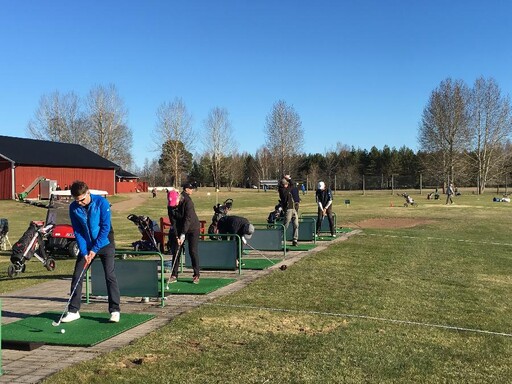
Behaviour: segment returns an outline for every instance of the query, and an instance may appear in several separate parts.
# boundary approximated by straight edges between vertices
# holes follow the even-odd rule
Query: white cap
[[[323,190],[325,189],[325,183],[322,181],[321,180],[318,184],[318,189]]]

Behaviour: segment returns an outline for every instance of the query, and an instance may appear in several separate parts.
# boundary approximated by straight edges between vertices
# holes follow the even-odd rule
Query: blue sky
[[[446,78],[463,79],[469,86],[480,76],[493,77],[506,95],[512,91],[512,24],[509,20],[512,10],[512,3],[505,1],[442,0],[416,1],[373,0],[345,1],[340,0],[296,1],[265,0],[249,1],[238,0],[56,1],[22,1],[0,0],[0,134],[27,138],[26,125],[37,109],[41,96],[56,91],[84,96],[96,85],[115,84],[129,111],[128,124],[134,135],[133,155],[137,166],[157,156],[150,133],[156,124],[156,109],[163,103],[181,97],[193,117],[194,128],[199,135],[209,111],[216,107],[227,108],[239,150],[254,154],[265,142],[264,130],[265,120],[276,100],[283,100],[295,108],[301,118],[305,134],[304,153],[323,153],[339,143],[363,149],[406,146],[416,151],[418,124],[431,92]],[[202,152],[200,139],[191,152]]]

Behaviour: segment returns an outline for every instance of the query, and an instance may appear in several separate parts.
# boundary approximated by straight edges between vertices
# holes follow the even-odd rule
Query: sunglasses
[[[75,201],[79,203],[84,202],[87,197],[89,193],[87,192],[83,198],[79,199],[75,198]]]

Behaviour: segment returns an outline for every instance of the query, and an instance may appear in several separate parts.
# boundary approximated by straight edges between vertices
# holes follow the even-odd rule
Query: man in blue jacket
[[[111,217],[110,204],[104,197],[91,194],[86,183],[82,181],[75,181],[71,186],[70,191],[74,199],[69,208],[69,213],[74,232],[80,251],[76,261],[71,285],[72,289],[78,284],[71,299],[66,316],[61,321],[65,323],[80,319],[79,309],[81,304],[82,288],[82,281],[78,281],[83,271],[93,260],[95,256],[99,256],[104,269],[108,298],[108,308],[111,316],[110,322],[120,322],[120,293],[115,272],[114,258],[115,254],[114,232],[111,223]]]

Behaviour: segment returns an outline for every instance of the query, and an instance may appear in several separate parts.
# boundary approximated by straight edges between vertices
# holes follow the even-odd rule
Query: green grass
[[[356,193],[336,193],[335,210],[340,225],[358,229],[362,221],[375,218],[421,220],[424,224],[410,228],[368,228],[344,242],[330,243],[325,251],[308,255],[284,271],[278,270],[235,293],[218,299],[178,317],[166,326],[124,348],[64,370],[45,381],[52,384],[79,381],[94,383],[122,382],[169,383],[177,382],[206,383],[362,383],[512,382],[512,336],[461,330],[465,328],[493,332],[512,333],[512,243],[509,232],[512,222],[512,205],[492,202],[492,194],[477,196],[468,193],[457,198],[452,206],[414,194],[418,207],[403,207],[403,197],[375,191],[364,196]],[[235,201],[232,213],[248,217],[253,221],[264,221],[277,200],[276,192],[235,191],[219,193],[219,201],[231,197]],[[201,219],[210,222],[215,196],[200,190],[193,198]],[[114,211],[115,234],[126,239],[139,237],[136,227]],[[155,217],[165,214],[164,201],[160,196],[133,211]],[[314,195],[306,195],[301,209],[314,210]],[[343,204],[345,198],[352,200],[348,207]],[[0,285],[1,292],[6,281],[2,278]]]

